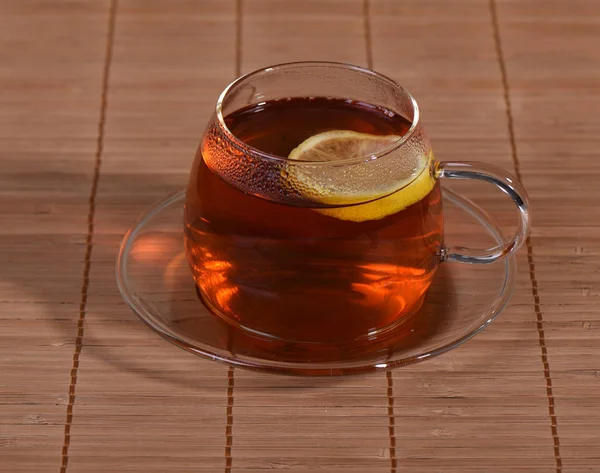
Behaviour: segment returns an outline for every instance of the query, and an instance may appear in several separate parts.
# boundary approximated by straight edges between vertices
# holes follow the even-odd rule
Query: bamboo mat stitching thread
[[[102,81],[100,112],[93,176],[90,191],[88,208],[86,246],[84,261],[83,277],[77,330],[69,390],[69,394],[66,415],[60,472],[66,473],[68,465],[74,404],[76,399],[76,388],[80,356],[82,352],[86,311],[93,244],[94,224],[94,217],[96,205],[96,197],[100,174],[103,153],[108,87],[112,57],[115,28],[115,20],[118,0],[111,0],[108,18],[107,36]]]
[[[386,391],[387,401],[388,426],[389,440],[390,466],[391,473],[397,473],[396,443],[395,426],[394,399],[393,377],[391,371],[386,371],[386,377],[387,387]],[[373,69],[373,56],[370,13],[370,0],[363,0],[363,14],[364,28],[365,48],[367,67]]]
[[[226,430],[225,434],[226,436],[225,459],[225,473],[231,473],[233,461],[232,453],[233,437],[233,415],[234,399],[233,395],[235,383],[234,372],[234,368],[230,366],[228,370],[227,405],[226,412]]]
[[[241,77],[242,55],[242,20],[243,0],[236,0],[236,9],[235,16],[236,14],[235,27],[236,28],[235,35],[235,78]]]
[[[386,371],[387,389],[388,411],[388,429],[390,441],[390,453],[391,473],[397,473],[396,441],[395,428],[394,399],[394,389],[392,371]]]
[[[526,241],[527,256],[532,293],[537,322],[538,338],[541,353],[541,357],[546,385],[546,391],[548,402],[548,408],[551,424],[556,471],[558,473],[562,471],[562,462],[560,450],[560,442],[558,434],[557,418],[555,412],[555,401],[545,338],[543,315],[541,309],[533,253],[533,247],[530,236]],[[523,183],[517,151],[512,110],[507,72],[500,34],[497,10],[495,0],[490,0],[489,4],[490,8],[496,53],[500,68],[510,144],[516,177]]]
[[[233,421],[235,374],[234,368],[231,365],[228,369],[227,403],[226,416],[226,429],[225,434],[226,438],[225,455],[225,473],[231,473],[233,462],[232,450],[233,446]],[[241,77],[242,53],[242,11],[243,7],[242,0],[236,0],[235,9],[235,77]]]

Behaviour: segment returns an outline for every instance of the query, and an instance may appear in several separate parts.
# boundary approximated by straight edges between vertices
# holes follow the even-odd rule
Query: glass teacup
[[[302,343],[345,343],[378,337],[417,316],[440,262],[490,263],[514,253],[523,243],[529,231],[527,194],[516,179],[503,170],[483,163],[436,162],[420,119],[416,100],[395,82],[373,71],[338,63],[308,62],[278,65],[250,73],[233,82],[221,94],[196,154],[186,195],[185,214],[186,252],[201,298],[211,311],[235,326],[269,338]],[[496,185],[514,200],[520,216],[517,234],[503,245],[485,250],[445,247],[443,235],[443,215],[440,182],[442,178],[479,179]]]

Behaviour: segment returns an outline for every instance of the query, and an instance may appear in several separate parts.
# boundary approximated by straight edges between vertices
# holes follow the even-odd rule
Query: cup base
[[[381,337],[385,337],[390,332],[396,332],[401,325],[409,327],[420,310],[426,297],[426,293],[418,300],[415,303],[412,309],[397,317],[390,323],[375,330],[370,331],[351,338],[331,340],[322,340],[314,339],[304,340],[293,338],[287,338],[270,333],[257,330],[239,321],[237,317],[234,317],[222,311],[217,307],[203,294],[202,289],[195,285],[195,291],[199,301],[211,312],[233,328],[237,330],[243,331],[252,336],[279,343],[290,343],[316,347],[322,346],[341,345],[349,345],[359,343],[369,342]],[[317,336],[319,332],[319,328],[315,327],[313,331]]]

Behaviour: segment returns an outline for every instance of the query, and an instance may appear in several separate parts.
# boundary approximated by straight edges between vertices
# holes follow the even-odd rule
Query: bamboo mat
[[[0,472],[257,472],[266,470],[348,472],[600,472],[600,212],[597,180],[600,176],[600,3],[596,0],[25,0],[0,0]],[[160,339],[136,318],[119,296],[114,279],[114,258],[121,236],[139,213],[162,196],[184,186],[197,142],[219,92],[235,75],[274,63],[308,59],[344,61],[374,68],[395,78],[418,98],[438,158],[489,161],[517,173],[531,194],[535,226],[529,243],[520,255],[517,290],[508,308],[487,330],[462,347],[435,360],[387,373],[333,380],[285,378],[242,371],[195,358]],[[514,222],[513,209],[487,190],[463,188],[508,226]]]

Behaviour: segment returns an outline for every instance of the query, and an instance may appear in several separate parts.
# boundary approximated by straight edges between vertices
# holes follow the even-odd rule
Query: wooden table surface
[[[0,0],[0,472],[257,472],[267,470],[349,472],[600,472],[600,187],[600,1],[591,0]],[[418,98],[438,159],[486,161],[507,168],[521,179],[530,192],[534,225],[530,240],[520,254],[517,288],[509,306],[487,330],[460,348],[437,359],[391,372],[340,379],[300,379],[251,373],[196,358],[163,341],[140,322],[119,297],[114,278],[114,256],[124,232],[140,212],[167,193],[184,186],[196,145],[219,92],[238,74],[276,63],[308,59],[341,61],[368,66],[395,78]],[[501,222],[512,224],[515,211],[487,189],[479,201],[492,207]]]

